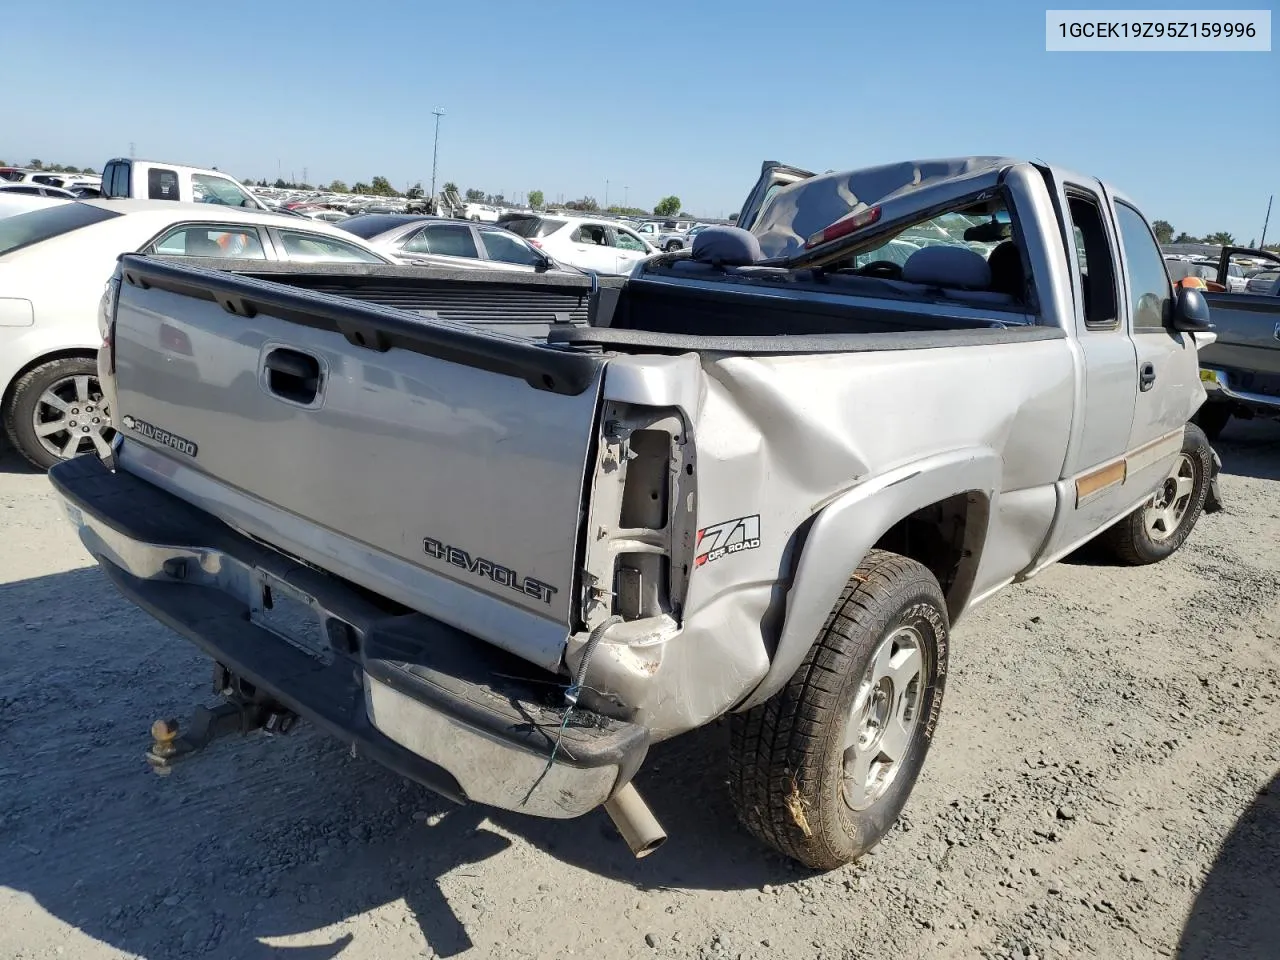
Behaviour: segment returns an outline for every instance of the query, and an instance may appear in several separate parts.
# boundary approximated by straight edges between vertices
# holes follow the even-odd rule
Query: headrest
[[[692,245],[692,256],[694,260],[719,266],[746,266],[763,259],[763,252],[755,235],[745,229],[734,226],[711,226],[701,231],[694,237]]]
[[[909,282],[933,286],[972,290],[985,290],[991,287],[991,270],[987,262],[982,256],[967,248],[956,246],[929,246],[921,249],[910,255],[903,267],[902,279]]]

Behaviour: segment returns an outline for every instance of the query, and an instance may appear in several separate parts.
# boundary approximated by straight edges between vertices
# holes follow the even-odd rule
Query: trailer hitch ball
[[[178,721],[174,719],[159,719],[152,724],[151,731],[153,742],[148,757],[160,762],[152,762],[153,769],[160,775],[166,775],[170,773],[172,768],[165,762],[174,758],[178,752],[177,739],[180,732]]]

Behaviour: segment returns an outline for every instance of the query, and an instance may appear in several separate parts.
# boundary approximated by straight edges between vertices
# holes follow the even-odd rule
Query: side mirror
[[[542,273],[553,269],[554,263],[550,257],[543,256],[539,260],[535,267],[535,272]]]
[[[1213,331],[1215,327],[1211,320],[1209,305],[1202,291],[1194,288],[1178,287],[1173,314],[1173,328],[1178,331],[1192,333]]]

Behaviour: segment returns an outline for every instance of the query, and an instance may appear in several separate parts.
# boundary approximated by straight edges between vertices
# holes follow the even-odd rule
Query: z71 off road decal
[[[177,451],[191,458],[196,458],[198,449],[195,443],[171,433],[163,428],[157,427],[145,421],[127,415],[122,418],[121,422],[124,428]]]
[[[760,544],[760,515],[751,515],[707,526],[698,531],[695,560],[695,568],[726,556],[746,550],[758,548]]]
[[[528,596],[549,604],[556,588],[530,577],[522,577],[514,570],[480,557],[473,557],[465,550],[428,537],[422,542],[427,555],[439,561],[454,565],[476,575],[489,578],[494,582]]]

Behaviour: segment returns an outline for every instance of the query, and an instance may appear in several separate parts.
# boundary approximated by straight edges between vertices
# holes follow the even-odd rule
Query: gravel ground
[[[1134,570],[1079,556],[988,602],[957,633],[944,713],[929,762],[903,819],[872,857],[829,875],[810,875],[759,847],[736,826],[723,791],[726,732],[720,725],[656,749],[638,782],[672,836],[662,851],[637,863],[599,812],[576,822],[542,822],[480,808],[457,808],[349,753],[304,725],[286,737],[227,739],[163,779],[142,762],[153,718],[184,714],[207,691],[208,665],[184,643],[115,595],[73,537],[43,476],[27,471],[9,451],[0,462],[0,820],[0,957],[9,958],[395,958],[403,957],[780,958],[940,957],[1277,958],[1280,948],[1280,424],[1232,423],[1220,444],[1228,511],[1204,517],[1185,549],[1166,563]]]

